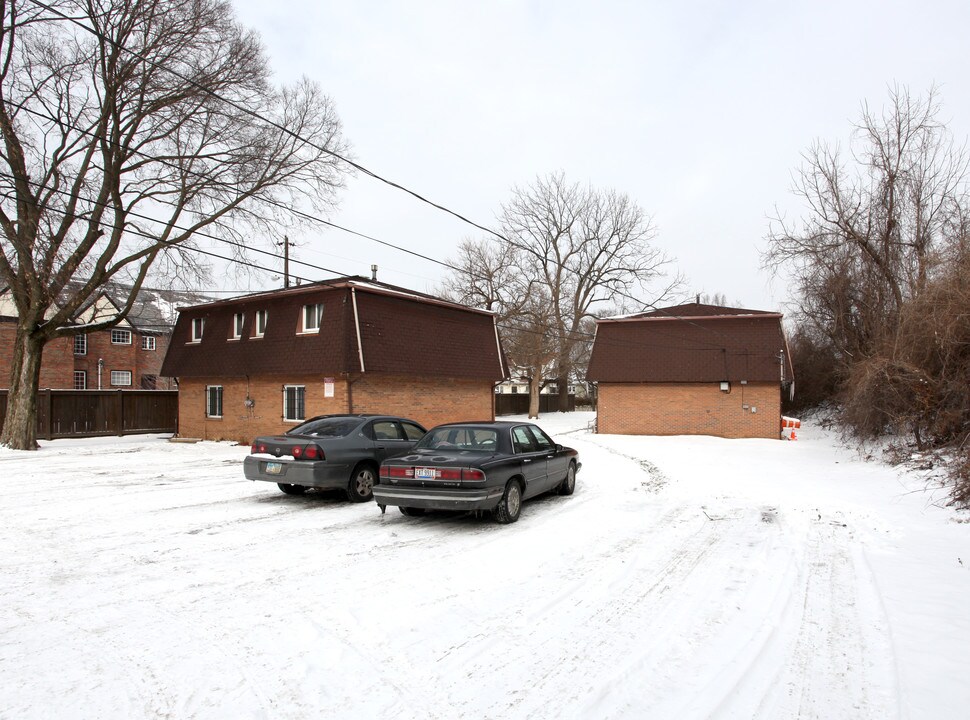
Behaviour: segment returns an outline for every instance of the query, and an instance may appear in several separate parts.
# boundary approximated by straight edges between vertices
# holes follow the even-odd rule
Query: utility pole
[[[284,289],[289,288],[289,245],[288,236],[284,234],[284,241],[281,243],[277,243],[277,245],[282,245],[284,249],[284,268],[283,272],[284,284]]]

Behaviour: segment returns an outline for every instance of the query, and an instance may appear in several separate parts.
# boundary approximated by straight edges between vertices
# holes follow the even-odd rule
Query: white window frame
[[[151,351],[156,351],[156,337],[148,335],[142,335],[142,350]]]
[[[111,344],[116,345],[132,345],[132,332],[126,329],[112,328],[111,331]]]
[[[241,312],[233,314],[233,322],[231,339],[236,340],[240,339],[242,337],[245,320],[245,314]]]
[[[110,385],[117,387],[130,387],[132,384],[132,372],[129,370],[110,370]],[[127,376],[127,382],[117,382],[116,377],[119,381],[123,376]]]
[[[306,394],[304,385],[283,385],[283,409],[282,413],[284,422],[303,422],[306,418]],[[290,391],[294,391],[295,395],[294,399],[297,406],[295,409],[295,414],[301,417],[292,417],[288,416],[289,405],[288,400],[288,395]]]
[[[191,343],[200,343],[204,333],[204,326],[205,322],[204,318],[193,318],[191,321]]]
[[[265,334],[266,327],[268,323],[268,310],[259,310],[255,312],[253,328],[253,337],[263,337]]]
[[[308,304],[303,306],[302,319],[302,328],[301,332],[307,334],[319,334],[323,315],[324,307],[322,303]]]
[[[205,389],[205,409],[206,417],[211,418],[222,418],[224,410],[223,404],[224,400],[224,390],[223,386],[215,386],[207,385]],[[212,407],[213,393],[215,393],[219,414],[211,414]]]
[[[74,336],[74,355],[83,356],[87,355],[87,334],[83,333],[79,333]]]
[[[74,380],[74,390],[87,390],[87,372],[83,370],[75,370],[73,374]]]

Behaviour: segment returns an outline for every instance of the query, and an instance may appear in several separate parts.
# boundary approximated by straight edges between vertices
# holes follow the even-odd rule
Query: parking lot
[[[52,441],[35,454],[0,450],[4,551],[0,567],[0,717],[455,718],[959,717],[970,702],[965,651],[970,638],[970,528],[962,514],[934,505],[921,479],[877,463],[865,463],[823,431],[807,426],[796,443],[590,435],[588,413],[573,413],[540,419],[557,441],[578,448],[583,464],[573,497],[551,495],[525,503],[519,522],[505,526],[472,515],[382,516],[375,503],[351,504],[339,492],[286,496],[271,485],[244,481],[240,463],[250,449],[225,443],[175,444],[156,436]]]

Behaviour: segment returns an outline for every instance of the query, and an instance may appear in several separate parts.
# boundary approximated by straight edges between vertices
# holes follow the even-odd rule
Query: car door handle
[[[531,463],[532,461],[532,459],[528,458],[524,459],[523,458],[523,463]]]
[[[555,457],[554,453],[546,456],[547,459],[551,459]]]

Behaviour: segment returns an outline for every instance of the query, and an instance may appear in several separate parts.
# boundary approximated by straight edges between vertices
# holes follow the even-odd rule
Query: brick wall
[[[325,398],[325,387],[322,376],[268,376],[250,380],[244,378],[194,378],[181,380],[179,386],[179,436],[216,440],[233,440],[249,444],[257,435],[270,435],[283,433],[298,423],[283,421],[283,385],[305,385],[305,417],[325,414],[342,413],[348,411],[346,380],[336,379],[334,385],[334,398]],[[206,385],[221,385],[223,389],[223,418],[206,417]],[[253,401],[252,407],[247,407],[247,397]]]
[[[394,414],[412,418],[428,428],[447,422],[494,419],[494,391],[492,381],[439,378],[433,379],[415,378],[403,376],[364,376],[352,385],[353,412]]]
[[[597,418],[598,432],[614,434],[673,435],[710,435],[728,438],[765,438],[778,439],[780,435],[780,386],[773,383],[751,383],[743,386],[732,382],[730,392],[721,392],[718,383],[680,384],[647,383],[643,384],[612,384],[600,383]]]
[[[40,388],[69,389],[73,388],[73,341],[69,338],[57,338],[46,345],[43,354],[39,386]],[[14,345],[16,340],[16,323],[0,321],[0,387],[9,388]]]
[[[307,376],[267,376],[249,380],[245,378],[184,378],[179,385],[179,436],[216,440],[231,440],[248,443],[256,436],[283,433],[297,423],[283,421],[283,385],[305,385],[306,417],[351,411],[347,380],[339,378],[334,381],[334,398],[325,398],[325,385],[321,375]],[[427,427],[449,421],[494,419],[492,382],[444,379],[430,380],[384,376],[365,376],[353,382],[351,389],[354,413],[394,414],[412,418]],[[223,418],[206,418],[205,391],[207,385],[221,385],[223,389]],[[253,408],[246,407],[247,396],[254,401]]]

